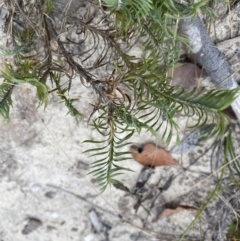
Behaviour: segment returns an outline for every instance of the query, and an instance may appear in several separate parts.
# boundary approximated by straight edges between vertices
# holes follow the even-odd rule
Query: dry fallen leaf
[[[194,207],[186,206],[179,206],[175,208],[168,208],[164,209],[162,213],[158,216],[158,219],[162,219],[162,218],[170,216],[178,213],[182,211],[194,211],[198,210]]]
[[[172,85],[178,85],[183,86],[185,90],[189,91],[191,90],[198,85],[198,80],[206,77],[206,73],[197,66],[194,64],[190,63],[186,63],[173,69],[169,71],[169,77],[173,78],[172,79]]]
[[[155,167],[158,166],[172,166],[172,165],[176,166],[180,166],[180,164],[174,160],[170,154],[165,150],[163,148],[159,147],[152,143],[147,143],[145,144],[140,146],[136,146],[134,145],[130,147],[130,150],[134,159],[141,164],[145,166]]]
[[[234,112],[231,106],[227,107],[227,108],[223,110],[223,113],[227,115],[229,117],[234,120],[237,120],[236,114]]]

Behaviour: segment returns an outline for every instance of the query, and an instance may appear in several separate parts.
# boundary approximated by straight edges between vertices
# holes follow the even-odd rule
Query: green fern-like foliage
[[[89,153],[94,153],[90,156],[98,156],[98,159],[92,165],[92,170],[91,172],[95,178],[97,182],[101,187],[101,191],[104,191],[109,184],[118,184],[119,182],[115,177],[126,171],[130,170],[121,166],[121,161],[130,159],[128,155],[130,153],[121,151],[122,147],[129,143],[128,141],[135,132],[134,128],[130,128],[126,125],[121,125],[125,123],[120,123],[119,120],[106,119],[106,113],[103,112],[103,114],[93,121],[93,126],[102,137],[103,135],[103,140],[101,141],[88,140],[84,143],[90,143],[95,145],[104,143],[103,147],[89,149],[84,152]]]
[[[34,62],[30,61],[25,61],[22,63],[18,63],[19,68],[17,72],[13,70],[12,66],[5,64],[2,73],[5,80],[13,84],[19,84],[28,83],[36,87],[39,100],[40,100],[39,105],[44,105],[45,109],[46,108],[48,101],[47,96],[48,98],[48,89],[46,85],[40,82],[38,78],[37,77],[37,67]]]
[[[11,36],[14,47],[15,55],[1,49],[11,60],[5,64],[2,73],[5,82],[0,86],[0,113],[5,119],[9,119],[9,108],[11,104],[11,95],[12,85],[28,83],[36,87],[40,104],[46,107],[48,92],[56,92],[65,104],[71,115],[83,118],[82,114],[73,106],[78,100],[67,97],[72,85],[73,76],[78,76],[83,84],[91,87],[97,97],[97,103],[92,103],[93,107],[92,115],[87,117],[95,131],[102,137],[102,141],[86,140],[94,146],[85,151],[97,159],[92,166],[92,173],[104,191],[109,184],[119,184],[116,176],[127,170],[121,166],[121,161],[128,159],[130,154],[126,151],[121,151],[130,143],[132,135],[136,132],[147,131],[156,136],[160,135],[167,144],[171,141],[173,135],[178,129],[176,118],[180,116],[191,117],[195,122],[190,128],[199,128],[210,122],[214,123],[214,128],[210,130],[209,135],[215,135],[219,138],[224,134],[227,118],[221,111],[232,103],[239,89],[226,91],[220,90],[207,91],[204,87],[187,92],[180,86],[174,87],[169,84],[166,74],[179,61],[181,44],[188,45],[187,40],[178,34],[178,20],[188,17],[195,18],[199,10],[214,16],[213,11],[207,5],[207,0],[182,6],[178,1],[168,0],[102,0],[94,2],[89,0],[77,1],[82,9],[87,9],[76,14],[76,9],[51,0],[41,1],[41,4],[33,1],[22,1],[26,4],[20,4],[13,0],[8,0],[3,2],[12,15],[12,21],[8,21],[8,28],[12,29]],[[138,58],[129,54],[128,51],[136,41],[141,45],[142,55]],[[39,40],[44,47],[42,52],[34,53]],[[52,20],[63,15],[61,28]],[[51,39],[57,44],[58,50],[53,49]],[[63,32],[67,33],[65,39],[61,38]],[[51,80],[52,85],[48,86],[47,79]]]
[[[4,119],[6,123],[8,123],[10,118],[9,117],[10,105],[11,107],[12,102],[11,97],[12,91],[14,87],[15,86],[10,84],[10,83],[5,82],[0,85],[0,113]]]
[[[215,123],[215,128],[209,130],[209,136],[215,135],[219,138],[221,138],[225,130],[227,118],[221,111],[229,106],[239,92],[239,89],[231,90],[227,91],[219,90],[206,91],[204,88],[196,89],[186,93],[182,87],[173,87],[169,85],[165,77],[166,71],[174,66],[180,55],[179,44],[183,43],[187,44],[186,40],[177,34],[177,20],[183,18],[190,17],[195,18],[199,9],[205,10],[213,15],[213,12],[205,5],[207,1],[202,1],[188,8],[173,1],[145,1],[145,5],[139,1],[139,6],[132,1],[110,1],[104,0],[103,2],[115,15],[115,26],[117,30],[117,34],[124,36],[129,32],[133,31],[145,40],[144,50],[148,52],[148,57],[131,66],[131,69],[127,73],[119,72],[121,76],[121,83],[125,84],[132,92],[136,101],[131,107],[121,108],[115,106],[115,111],[110,113],[106,110],[100,115],[102,120],[104,113],[106,119],[113,115],[114,123],[119,122],[129,131],[134,130],[139,132],[143,129],[149,131],[156,136],[167,121],[167,126],[163,133],[162,138],[168,143],[171,141],[173,133],[177,132],[178,126],[175,118],[179,115],[194,118],[195,122],[190,128],[201,128],[209,121]],[[104,176],[104,183],[101,182],[106,168],[110,174],[112,168],[114,171],[114,159],[107,163],[107,157],[95,161],[96,167],[92,172],[100,182],[103,189],[105,189],[107,184],[111,184],[112,180],[110,175]],[[104,150],[108,153],[107,148],[112,145],[109,143],[102,147],[99,155],[101,156]],[[95,129],[101,125],[102,121],[97,119],[94,126]],[[99,171],[99,162],[105,167]],[[88,150],[96,152],[99,150],[93,149]],[[121,172],[121,167],[118,166],[118,172]],[[120,128],[117,124],[114,128]],[[107,125],[105,129],[107,132]]]
[[[239,190],[240,187],[239,183],[240,173],[240,162],[239,155],[236,154],[236,148],[239,148],[235,146],[234,145],[232,138],[233,134],[233,130],[231,128],[230,131],[229,129],[225,138],[225,150],[224,148],[225,154],[225,159],[228,164],[229,164],[228,167],[233,180],[235,185]]]
[[[106,139],[100,142],[92,140],[86,141],[95,145],[99,145],[104,142],[102,147],[95,148],[87,150],[86,152],[94,152],[91,156],[98,157],[92,167],[92,173],[104,191],[108,184],[117,184],[115,176],[122,173],[126,169],[121,167],[118,163],[126,158],[121,155],[128,156],[127,152],[118,152],[119,149],[129,144],[128,140],[132,136],[134,132],[139,132],[143,130],[151,132],[153,136],[158,136],[164,124],[168,122],[161,137],[168,144],[172,139],[173,134],[178,131],[177,116],[192,117],[196,122],[188,128],[201,128],[207,123],[212,123],[211,128],[206,130],[208,137],[215,136],[220,139],[226,130],[227,118],[221,111],[233,101],[237,93],[239,93],[239,89],[230,90],[226,91],[222,90],[217,90],[207,91],[203,88],[198,90],[196,89],[186,93],[182,88],[176,89],[166,84],[161,89],[150,80],[130,80],[128,75],[128,86],[132,87],[136,94],[139,98],[136,103],[129,108],[128,106],[115,107],[116,111],[109,116],[109,112],[107,108],[99,108],[102,114],[93,121],[93,128]],[[117,136],[121,134],[121,139]]]
[[[5,79],[1,85],[0,86],[0,113],[6,123],[8,123],[10,120],[9,114],[10,110],[10,106],[12,105],[12,101],[11,96],[13,89],[15,85],[12,82]],[[3,57],[14,57],[17,59],[19,59],[20,53],[24,51],[26,49],[23,47],[18,47],[14,50],[13,51],[7,49],[2,46],[0,46],[0,56]]]
[[[62,88],[61,89],[60,83],[61,77],[59,73],[51,73],[50,77],[52,81],[56,84],[57,92],[57,93],[60,97],[65,103],[65,106],[68,108],[69,112],[67,112],[73,116],[78,117],[82,119],[84,118],[83,114],[82,114],[73,106],[73,102],[76,101],[77,101],[77,99],[69,98],[68,99],[65,95],[68,90],[68,87]]]

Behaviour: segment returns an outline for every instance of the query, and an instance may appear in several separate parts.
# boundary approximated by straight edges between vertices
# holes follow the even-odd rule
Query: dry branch
[[[200,64],[206,71],[211,78],[212,82],[218,87],[225,89],[233,89],[239,87],[236,81],[232,75],[233,73],[231,68],[228,62],[225,57],[214,44],[207,32],[204,26],[199,17],[197,17],[193,23],[190,18],[180,21],[179,26],[180,33],[189,40],[196,62]],[[240,96],[238,96],[232,104],[231,106],[237,117],[240,121]]]

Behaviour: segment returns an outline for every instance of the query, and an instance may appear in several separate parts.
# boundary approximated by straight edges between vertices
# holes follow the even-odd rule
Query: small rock
[[[30,217],[31,218],[28,218],[26,225],[25,224],[23,231],[22,229],[22,234],[24,235],[28,235],[30,233],[35,230],[42,225],[42,223],[39,219]]]

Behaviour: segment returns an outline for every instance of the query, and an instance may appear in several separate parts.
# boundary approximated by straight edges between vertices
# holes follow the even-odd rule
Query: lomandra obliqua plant
[[[121,167],[121,161],[128,159],[128,152],[123,152],[123,147],[129,144],[130,138],[135,132],[148,131],[155,135],[162,133],[162,139],[169,143],[172,138],[173,132],[177,132],[178,126],[175,120],[177,115],[194,118],[195,122],[191,127],[200,128],[210,121],[214,123],[209,131],[210,136],[215,135],[219,138],[224,134],[227,118],[221,111],[229,106],[236,96],[238,89],[225,91],[216,89],[208,91],[204,88],[194,89],[187,93],[182,86],[172,87],[165,75],[179,60],[181,53],[181,44],[189,45],[186,40],[177,33],[179,19],[190,17],[194,19],[199,9],[213,15],[213,10],[206,6],[208,1],[201,1],[196,4],[189,4],[185,6],[170,0],[155,0],[87,1],[65,1],[59,0],[31,1],[25,0],[21,1],[7,0],[0,6],[6,15],[6,28],[12,41],[11,51],[6,48],[1,47],[1,53],[7,60],[2,70],[4,80],[0,87],[0,112],[5,121],[9,121],[9,110],[12,102],[11,97],[13,88],[17,85],[28,83],[36,87],[40,105],[47,106],[48,92],[57,92],[72,116],[84,118],[75,106],[76,100],[67,96],[67,92],[71,89],[71,85],[74,80],[73,76],[79,76],[83,85],[91,86],[97,98],[97,103],[92,103],[93,111],[91,116],[85,116],[94,128],[102,137],[102,141],[86,140],[93,144],[93,148],[85,151],[98,158],[92,165],[92,172],[103,192],[109,184],[118,184],[117,176],[127,169]],[[141,45],[142,57],[138,58],[129,54],[128,50],[137,40]],[[33,51],[39,42],[44,46],[44,52],[38,53]],[[58,49],[57,53],[58,58],[53,57],[56,55],[50,43],[52,40],[56,41]],[[52,90],[48,85],[48,79],[55,85]],[[60,36],[71,31],[63,40]],[[73,40],[71,33],[76,36]],[[101,147],[95,148],[96,144]]]

